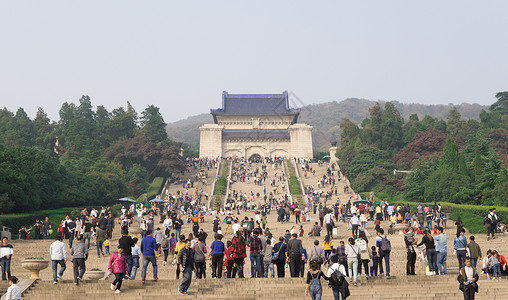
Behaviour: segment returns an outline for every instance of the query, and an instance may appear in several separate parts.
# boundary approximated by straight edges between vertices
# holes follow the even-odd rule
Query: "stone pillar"
[[[338,160],[336,156],[336,155],[338,148],[339,147],[333,146],[329,148],[330,163],[331,162],[336,162]]]
[[[291,159],[296,158],[305,158],[303,159],[313,158],[312,137],[312,126],[305,124],[294,124],[288,127],[290,135],[290,144],[289,155]]]
[[[200,158],[213,158],[222,157],[222,133],[223,127],[216,124],[206,124],[200,127],[199,126],[200,132],[200,152],[199,154]]]

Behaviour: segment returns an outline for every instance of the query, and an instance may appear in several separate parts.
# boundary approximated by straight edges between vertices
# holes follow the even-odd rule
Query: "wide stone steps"
[[[173,298],[208,299],[279,299],[283,297],[287,299],[300,299],[304,296],[305,282],[302,278],[249,279],[231,279],[227,280],[215,279],[193,280],[187,296],[179,295],[177,291],[180,280],[171,280],[147,281],[144,285],[139,281],[124,281],[121,295],[116,295],[108,288],[112,280],[95,282],[85,281],[76,287],[72,282],[60,283],[56,285],[41,281],[37,283],[33,289],[24,295],[23,299],[81,299],[90,298],[97,299],[105,297],[116,299],[146,299],[155,297],[165,299]],[[389,280],[376,280],[372,282],[361,284],[357,287],[350,285],[351,295],[350,299],[461,299],[462,295],[458,288],[458,283],[453,275],[435,278],[416,276],[411,279],[399,278],[393,278]],[[497,281],[480,280],[480,291],[477,299],[508,299],[508,291],[505,280]],[[333,299],[332,293],[323,280],[323,299]]]

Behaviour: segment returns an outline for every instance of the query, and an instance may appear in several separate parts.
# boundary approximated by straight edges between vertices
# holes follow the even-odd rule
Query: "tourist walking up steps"
[[[320,277],[328,281],[329,279],[318,267],[317,263],[313,260],[310,264],[310,269],[307,274],[307,283],[305,291],[305,295],[306,297],[310,294],[312,300],[321,300],[322,292],[322,286],[320,281]]]
[[[55,242],[50,245],[50,255],[52,262],[53,280],[53,284],[57,284],[57,278],[63,281],[63,274],[66,268],[67,250],[65,245],[62,241],[62,236],[58,235]],[[61,267],[60,271],[57,276],[57,268],[59,264]]]
[[[185,247],[180,250],[178,255],[182,273],[183,273],[183,279],[179,287],[179,293],[183,295],[188,295],[187,291],[190,286],[192,278],[192,271],[196,272],[194,261],[194,256],[193,252],[191,248],[191,240],[187,239],[185,242]]]
[[[73,265],[74,271],[74,285],[78,285],[79,281],[81,281],[86,270],[85,262],[88,257],[88,248],[85,244],[81,235],[78,235],[76,243],[73,244],[71,251]]]
[[[352,281],[354,286],[357,286],[358,264],[358,257],[360,257],[361,250],[359,245],[355,244],[355,240],[351,237],[348,241],[349,241],[349,245],[346,245],[345,249],[347,257],[349,273],[350,278],[350,282]]]
[[[465,231],[462,227],[457,233],[456,237],[454,239],[454,247],[458,261],[459,265],[459,269],[460,269],[464,266],[464,262],[466,255],[467,242],[467,238],[464,235]]]
[[[117,251],[112,254],[109,261],[108,268],[109,272],[115,274],[115,279],[110,286],[111,290],[115,290],[115,293],[119,293],[122,285],[123,279],[128,269],[126,257],[123,253],[124,249],[119,244],[117,250]],[[116,291],[115,289],[116,286]]]
[[[390,260],[391,245],[390,241],[386,235],[384,234],[384,230],[383,228],[379,228],[378,233],[377,231],[376,246],[378,251],[377,251],[379,259],[379,266],[380,276],[383,276],[383,267],[382,263],[383,259],[385,260],[386,274],[386,276],[389,280],[390,276]]]
[[[297,233],[293,233],[292,238],[288,241],[287,248],[287,257],[285,261],[289,263],[290,269],[291,277],[299,277],[299,272],[301,267],[300,265],[304,259],[303,248],[301,240],[297,239]]]
[[[156,252],[158,247],[155,238],[152,237],[153,233],[151,230],[147,230],[147,236],[142,240],[141,244],[140,249],[143,255],[143,262],[141,275],[141,279],[143,284],[145,283],[146,275],[147,268],[149,263],[151,263],[153,268],[153,279],[158,281],[157,272],[157,260],[155,252]]]
[[[339,295],[341,295],[343,300],[345,300],[350,294],[349,287],[348,289],[349,284],[345,278],[346,274],[346,268],[341,264],[339,262],[338,256],[332,255],[330,259],[332,263],[328,270],[329,284],[332,289],[333,294],[335,300],[340,300]]]

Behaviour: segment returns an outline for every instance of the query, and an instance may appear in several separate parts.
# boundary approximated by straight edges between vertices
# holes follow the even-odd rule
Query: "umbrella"
[[[371,202],[369,200],[365,199],[365,200],[363,199],[361,200],[360,200],[353,202],[353,205],[356,205],[360,203],[366,203],[370,204]]]
[[[155,198],[151,200],[148,202],[155,203],[164,203],[165,201],[158,198]]]
[[[122,202],[137,203],[137,201],[129,198],[128,197],[124,197],[124,198],[117,199],[114,201]]]

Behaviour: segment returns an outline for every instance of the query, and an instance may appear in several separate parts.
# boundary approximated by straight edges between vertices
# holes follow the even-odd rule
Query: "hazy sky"
[[[139,114],[149,103],[160,107],[166,122],[171,122],[221,106],[221,94],[223,90],[233,93],[279,93],[285,90],[291,91],[305,104],[333,101],[352,97],[432,104],[471,102],[490,104],[495,101],[494,93],[508,89],[508,1],[295,1],[84,1],[0,1],[0,105],[13,111],[22,106],[33,119],[38,107],[43,107],[52,119],[58,119],[58,111],[64,101],[77,103],[82,94],[90,95],[93,106],[104,105],[109,111],[130,101]]]

